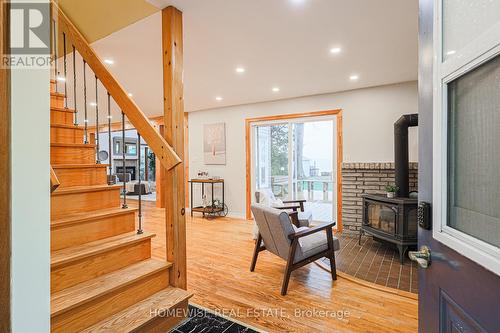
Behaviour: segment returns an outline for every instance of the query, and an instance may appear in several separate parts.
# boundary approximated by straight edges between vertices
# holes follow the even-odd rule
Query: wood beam
[[[170,6],[162,10],[162,34],[163,68],[164,108],[164,136],[167,142],[182,161],[184,160],[184,110],[183,87],[183,33],[182,12],[174,7]],[[186,240],[184,163],[182,162],[171,169],[167,171],[163,188],[165,196],[166,226],[166,240],[167,260],[173,263],[173,267],[170,271],[170,284],[183,289],[187,289],[186,262]]]
[[[10,288],[11,272],[11,197],[11,186],[10,182],[11,174],[10,163],[11,165],[10,152],[10,148],[11,142],[10,137],[10,70],[7,68],[0,68],[0,156],[3,156],[0,160],[0,194],[0,310],[0,332],[11,332],[11,310],[11,292]],[[9,9],[7,0],[0,0],[0,56],[8,54],[10,20],[9,19]]]

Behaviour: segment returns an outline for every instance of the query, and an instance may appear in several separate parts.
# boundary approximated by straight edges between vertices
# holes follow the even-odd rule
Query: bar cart
[[[223,179],[190,179],[190,198],[191,216],[193,216],[193,212],[198,212],[202,213],[204,218],[211,219],[217,217],[223,217],[227,216],[228,212],[228,208],[225,202],[225,185]],[[202,199],[205,195],[205,186],[210,187],[211,191],[211,204],[204,206],[198,206],[194,207],[194,190],[194,184],[201,184],[201,189]],[[218,185],[222,187],[222,196],[221,200],[214,198],[214,185]]]

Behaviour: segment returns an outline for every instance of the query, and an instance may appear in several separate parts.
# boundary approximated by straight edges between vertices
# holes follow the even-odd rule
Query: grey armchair
[[[286,295],[291,272],[305,265],[324,257],[328,258],[330,261],[332,279],[336,280],[335,252],[340,248],[338,239],[333,236],[332,229],[336,222],[325,223],[311,228],[304,227],[298,228],[293,226],[289,214],[285,212],[274,208],[259,204],[250,206],[259,230],[252,261],[250,271],[254,272],[259,252],[267,250],[283,259],[287,262],[282,285],[281,294]]]

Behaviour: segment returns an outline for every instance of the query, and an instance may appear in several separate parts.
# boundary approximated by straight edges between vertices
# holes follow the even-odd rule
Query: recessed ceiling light
[[[110,64],[110,65],[114,64],[114,60],[110,59],[104,59],[104,61],[106,64]]]
[[[333,54],[339,54],[341,52],[341,48],[339,47],[334,47],[330,49],[330,53]]]
[[[280,88],[278,87],[273,87],[272,90],[274,92],[279,92],[280,90]]]
[[[244,73],[246,71],[244,67],[238,67],[234,70],[238,73]]]
[[[448,55],[452,55],[456,53],[456,50],[451,50],[446,53]]]
[[[355,74],[352,75],[348,78],[352,81],[355,81],[359,79],[359,75]]]
[[[216,101],[222,101],[223,98],[219,96],[215,97]]]
[[[57,76],[57,81],[63,82],[66,81],[65,77],[59,76]]]
[[[97,106],[97,103],[94,102],[90,102],[90,106]]]
[[[133,97],[133,94],[132,93],[128,93],[129,98],[130,97]]]

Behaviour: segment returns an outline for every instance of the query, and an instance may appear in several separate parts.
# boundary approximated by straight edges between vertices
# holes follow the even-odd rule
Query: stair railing
[[[103,86],[113,99],[132,125],[140,134],[158,158],[163,167],[170,170],[182,161],[179,157],[163,137],[156,130],[145,115],[130,97],[112,74],[108,70],[102,61],[83,36],[68,18],[55,2],[51,2],[53,19],[57,19],[58,26],[54,28],[54,33],[63,33],[64,41],[69,40],[75,49],[83,59],[85,69],[85,64],[89,66]],[[57,44],[54,52],[57,52]],[[86,126],[88,119],[85,118]],[[57,37],[54,38],[56,43]],[[84,107],[86,110],[86,102]],[[55,61],[56,66],[58,61]]]

